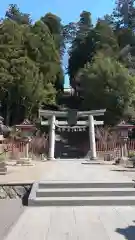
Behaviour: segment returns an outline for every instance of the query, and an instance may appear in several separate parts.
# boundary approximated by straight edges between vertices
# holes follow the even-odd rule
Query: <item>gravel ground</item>
[[[17,199],[12,199],[10,200],[0,200],[0,240],[4,240],[5,237],[8,233],[11,228],[17,221],[23,212],[24,212],[25,208],[26,207],[22,206],[22,201]]]

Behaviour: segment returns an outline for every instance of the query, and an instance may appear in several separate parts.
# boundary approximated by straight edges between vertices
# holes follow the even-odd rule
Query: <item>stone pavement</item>
[[[38,207],[27,207],[17,222],[12,228],[8,235],[4,240],[74,240],[125,240],[123,239],[131,240],[135,240],[135,207],[129,207]],[[81,161],[54,161],[50,162],[42,163],[45,165],[43,166],[41,180],[78,181],[93,181],[118,182],[131,181],[134,176],[134,174],[127,173],[123,172],[123,168],[110,165],[96,164],[81,164]]]
[[[8,166],[8,171],[6,175],[0,175],[0,184],[5,183],[33,183],[34,181],[38,181],[43,174],[47,171],[49,171],[48,167],[50,166],[45,164],[47,163],[40,161],[33,161],[33,166],[17,166],[16,167],[15,162],[10,162]]]
[[[26,207],[22,206],[22,201],[19,199],[3,200],[0,199],[0,240],[2,240],[7,234],[10,230],[10,229],[14,223],[18,220],[20,216],[23,212],[25,208]]]
[[[135,240],[135,208],[129,207],[73,207],[50,207],[46,208],[39,207],[41,208],[27,208],[9,234],[4,240],[125,240],[123,239],[131,240]]]
[[[47,181],[53,181],[51,180],[58,181],[78,181],[91,182],[98,181],[96,182],[103,181],[112,182],[131,181],[135,176],[135,169],[125,169],[124,167],[120,166],[111,165],[106,163],[105,165],[103,161],[99,162],[91,162],[91,164],[80,164],[84,161],[78,160],[68,161],[64,160],[62,161],[49,161],[45,163],[46,169],[49,169],[49,171],[45,171],[43,175],[41,176],[40,180]]]
[[[32,166],[15,166],[12,162],[8,167],[8,171],[6,175],[0,175],[0,184],[5,183],[33,183],[34,181],[43,180],[67,180],[94,181],[107,180],[107,178],[110,182],[112,178],[113,181],[117,181],[124,178],[123,177],[124,175],[125,179],[131,179],[135,178],[135,169],[131,168],[125,168],[121,166],[114,166],[108,163],[103,165],[95,164],[86,165],[80,164],[84,161],[82,160],[78,160],[74,161],[74,160],[69,161],[65,160],[59,160],[61,161],[55,160],[57,161],[50,161],[52,162],[47,161],[45,162],[37,161],[33,161],[34,165]]]

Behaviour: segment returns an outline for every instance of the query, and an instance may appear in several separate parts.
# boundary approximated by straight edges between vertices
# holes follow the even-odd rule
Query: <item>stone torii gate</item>
[[[59,125],[59,126],[68,125],[68,122],[66,121],[60,121],[56,119],[59,117],[67,118],[68,116],[68,111],[57,111],[45,110],[39,109],[39,117],[41,120],[41,124],[44,125],[50,125],[49,142],[49,149],[48,160],[54,160],[55,150],[55,133],[56,125],[60,124]],[[97,159],[96,149],[95,134],[95,125],[103,125],[103,121],[96,121],[94,120],[94,116],[103,116],[106,110],[104,109],[101,110],[83,111],[81,111],[77,112],[77,116],[78,120],[80,117],[88,117],[88,121],[77,121],[77,125],[80,125],[89,126],[89,134],[90,150],[91,154],[90,159],[93,160]],[[47,121],[42,121],[42,119],[43,117],[47,119]]]

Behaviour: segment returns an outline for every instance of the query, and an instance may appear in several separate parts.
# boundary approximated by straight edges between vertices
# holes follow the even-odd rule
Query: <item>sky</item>
[[[70,22],[74,22],[79,20],[79,16],[80,14],[83,10],[90,11],[92,15],[93,24],[95,23],[98,17],[101,17],[112,12],[113,9],[115,4],[115,0],[69,0],[65,1],[59,0],[29,0],[4,0],[1,2],[0,11],[0,17],[3,17],[10,3],[11,4],[17,4],[21,11],[24,12],[29,13],[34,21],[35,21],[46,14],[47,12],[51,12],[57,15],[61,18],[63,23],[66,24]],[[65,76],[65,85],[67,88],[69,84],[68,77],[69,76]],[[65,54],[64,59],[64,64],[66,64],[68,58],[67,54]]]

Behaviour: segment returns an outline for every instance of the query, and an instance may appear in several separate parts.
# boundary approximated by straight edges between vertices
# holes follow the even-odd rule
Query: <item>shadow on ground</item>
[[[135,240],[135,225],[130,225],[132,226],[129,226],[125,228],[118,228],[117,227],[116,232],[124,236],[126,240]],[[135,222],[134,220],[133,222]]]
[[[130,169],[132,168],[128,169],[116,169],[114,171],[114,169],[110,171],[119,172],[135,172],[135,169]]]
[[[81,163],[85,165],[103,165],[105,164],[93,162],[83,160],[85,161]]]

